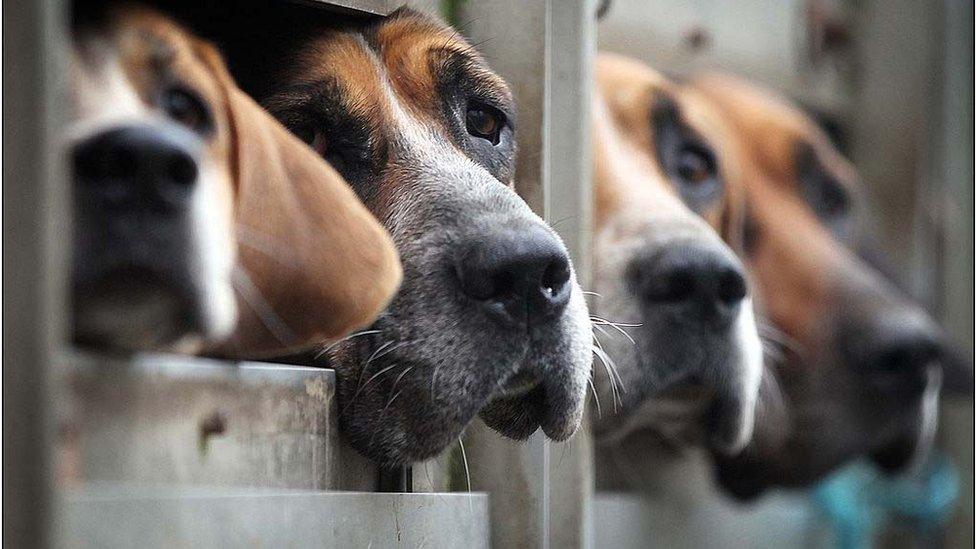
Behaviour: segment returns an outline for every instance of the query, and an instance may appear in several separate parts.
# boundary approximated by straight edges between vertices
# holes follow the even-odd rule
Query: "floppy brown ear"
[[[370,323],[384,309],[398,287],[402,274],[397,252],[388,234],[361,202],[339,174],[304,143],[290,133],[234,84],[214,51],[204,43],[203,53],[226,91],[228,117],[231,125],[232,170],[235,186],[235,215],[238,252],[234,278],[240,313],[239,327],[217,352],[250,357],[295,352],[335,339]]]

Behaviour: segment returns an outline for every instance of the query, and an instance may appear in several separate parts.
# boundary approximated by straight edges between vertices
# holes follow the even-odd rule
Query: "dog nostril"
[[[746,280],[739,271],[735,269],[727,269],[719,278],[718,296],[721,302],[729,306],[734,306],[746,298],[748,291]]]
[[[117,147],[106,158],[104,162],[106,170],[105,176],[118,178],[129,177],[139,176],[140,164],[136,151],[128,147]]]
[[[681,244],[673,244],[648,254],[639,255],[630,265],[630,279],[635,290],[648,307],[668,306],[682,308],[683,319],[693,320],[729,322],[735,316],[738,304],[747,296],[748,290],[745,278],[735,261],[726,251],[717,247],[685,242]]]
[[[567,286],[570,279],[570,267],[568,259],[564,256],[560,255],[551,262],[544,272],[541,281],[541,286],[545,296],[549,299],[554,299],[558,297]]]
[[[919,338],[896,342],[882,352],[876,360],[876,365],[879,370],[895,373],[907,373],[920,371],[939,357],[939,349],[936,343],[925,338]]]
[[[643,296],[649,301],[659,303],[676,303],[689,300],[693,297],[696,291],[695,275],[687,269],[675,269],[657,276],[649,276],[645,282]]]
[[[461,291],[470,298],[488,305],[489,309],[509,320],[559,313],[569,299],[570,266],[568,257],[557,240],[543,228],[534,227],[517,231],[506,229],[472,237],[457,257],[455,268]]]
[[[170,155],[169,161],[167,162],[169,179],[174,183],[183,186],[187,186],[193,183],[197,177],[197,169],[196,162],[187,154],[181,151],[173,151]]]
[[[196,145],[195,141],[181,134],[150,126],[125,126],[106,131],[77,144],[73,151],[73,164],[75,180],[84,184],[100,199],[118,205],[144,206],[167,211],[184,203],[188,194],[186,189],[197,180],[199,170],[191,152]]]
[[[874,326],[868,329],[863,328],[850,330],[844,341],[850,360],[866,364],[869,378],[875,385],[887,391],[915,395],[923,391],[928,381],[928,368],[945,356],[944,342],[934,326],[914,312],[906,314],[896,310],[873,318]]]

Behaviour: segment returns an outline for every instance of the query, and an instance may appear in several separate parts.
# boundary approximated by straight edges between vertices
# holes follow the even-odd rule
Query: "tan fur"
[[[114,14],[125,70],[147,104],[153,100],[153,91],[163,77],[174,76],[199,93],[213,109],[217,127],[209,152],[225,170],[228,206],[232,209],[238,246],[237,264],[276,316],[282,330],[269,329],[269,319],[239,296],[240,321],[230,340],[210,351],[241,357],[265,356],[304,349],[339,337],[371,322],[393,296],[402,274],[391,239],[334,170],[236,87],[214,47],[192,36],[163,16],[144,8],[124,8]],[[255,236],[270,244],[271,248],[253,246]]]
[[[851,187],[855,181],[854,169],[830,144],[826,136],[801,112],[769,93],[732,77],[706,74],[695,79],[687,89],[712,104],[729,125],[725,130],[703,129],[724,151],[723,159],[734,158],[738,166],[728,184],[742,190],[748,205],[750,220],[758,229],[755,250],[747,260],[757,282],[759,296],[770,319],[781,329],[804,346],[819,345],[823,336],[817,325],[820,318],[829,317],[839,298],[832,294],[833,277],[849,269],[856,260],[822,225],[804,201],[795,169],[797,145],[801,143],[812,144],[818,157],[843,186]]]
[[[684,122],[704,135],[725,131],[723,122],[697,93],[679,87],[649,67],[633,59],[610,53],[600,53],[596,66],[597,87],[607,105],[611,121],[619,130],[615,139],[627,143],[619,145],[632,149],[631,161],[640,163],[643,173],[653,174],[653,183],[666,189],[671,189],[670,194],[674,195],[672,184],[649,152],[654,150],[651,122],[651,110],[655,98],[665,96],[679,104]],[[599,144],[595,154],[597,159],[596,196],[596,221],[598,225],[612,215],[624,204],[631,204],[644,190],[633,187],[634,178],[620,178],[616,184],[600,176],[606,153]],[[738,215],[738,206],[741,200],[734,188],[722,200],[700,214],[724,238],[730,234],[729,219]],[[723,162],[721,168],[723,176],[728,177],[740,169],[735,163]],[[620,181],[631,182],[628,188],[619,188]]]
[[[426,106],[423,113],[414,113],[431,120],[440,120],[442,115],[438,108],[438,92],[435,88],[435,75],[431,73],[431,60],[437,56],[445,56],[456,53],[469,57],[480,59],[480,54],[460,37],[456,31],[419,18],[396,18],[378,29],[376,40],[379,44],[383,63],[387,69],[396,92],[406,99],[405,104],[411,106]],[[495,88],[507,89],[505,82],[492,71],[481,70],[481,77],[494,83]]]

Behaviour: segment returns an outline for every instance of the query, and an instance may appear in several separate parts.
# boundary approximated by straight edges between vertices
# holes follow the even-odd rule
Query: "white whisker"
[[[466,479],[467,491],[470,495],[471,491],[471,481],[469,468],[465,449],[463,443],[462,439],[460,436],[458,440],[462,456]],[[469,512],[473,514],[473,508],[472,503],[470,498],[468,498]]]
[[[594,316],[590,316],[590,320],[597,323],[616,326],[625,327],[641,327],[644,325],[641,323],[632,323],[614,322],[600,317]]]
[[[600,403],[599,397],[596,390],[593,380],[592,375],[588,377],[588,382],[589,386],[592,391],[595,402],[597,408],[598,418],[602,418],[602,409]]]
[[[609,337],[611,337],[609,333],[602,326],[609,326],[613,328],[618,332],[624,336],[631,344],[636,346],[635,340],[625,331],[617,325],[591,321],[593,327],[599,329],[603,333]]]
[[[320,358],[340,344],[361,336],[382,333],[382,330],[372,329],[352,333],[352,334],[340,339],[325,347],[319,352],[315,356],[316,359]]]
[[[617,368],[615,362],[602,347],[598,350],[605,356],[601,357],[606,360],[612,372],[616,376],[620,390],[624,393],[626,393],[626,388]]]
[[[616,384],[616,380],[612,374],[611,374],[605,361],[601,357],[601,361],[608,376],[611,390],[612,402],[614,405],[615,414],[619,393]],[[594,341],[595,345],[594,349],[594,353],[596,353],[598,347],[600,351],[603,351],[602,343],[594,333]]]
[[[398,384],[408,372],[409,372],[413,369],[413,365],[403,370],[395,380],[393,384],[390,389],[390,393],[392,394]],[[384,412],[400,394],[402,390],[391,397],[383,408]]]
[[[601,361],[610,381],[612,399],[614,407],[614,413],[617,413],[618,409],[618,401],[621,401],[615,379],[611,371],[611,369],[607,361],[607,356],[603,349],[596,346],[593,346],[593,351]]]
[[[373,381],[378,377],[384,373],[399,365],[399,363],[393,363],[388,366],[382,369],[368,379],[362,386],[358,388],[356,392],[350,401],[345,407],[347,410],[349,406],[354,403],[363,390]]]
[[[380,345],[367,360],[363,365],[357,382],[357,395],[359,391],[369,366],[372,361],[376,356],[376,355],[395,343],[395,340],[390,340]]]

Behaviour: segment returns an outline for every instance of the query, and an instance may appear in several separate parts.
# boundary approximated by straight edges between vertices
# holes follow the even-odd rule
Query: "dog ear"
[[[214,48],[202,42],[198,51],[225,91],[226,109],[231,130],[231,167],[235,189],[235,217],[238,248],[234,279],[241,317],[236,332],[216,352],[250,357],[300,351],[330,341],[371,323],[385,307],[398,287],[402,274],[398,256],[390,237],[336,171],[236,86]]]

